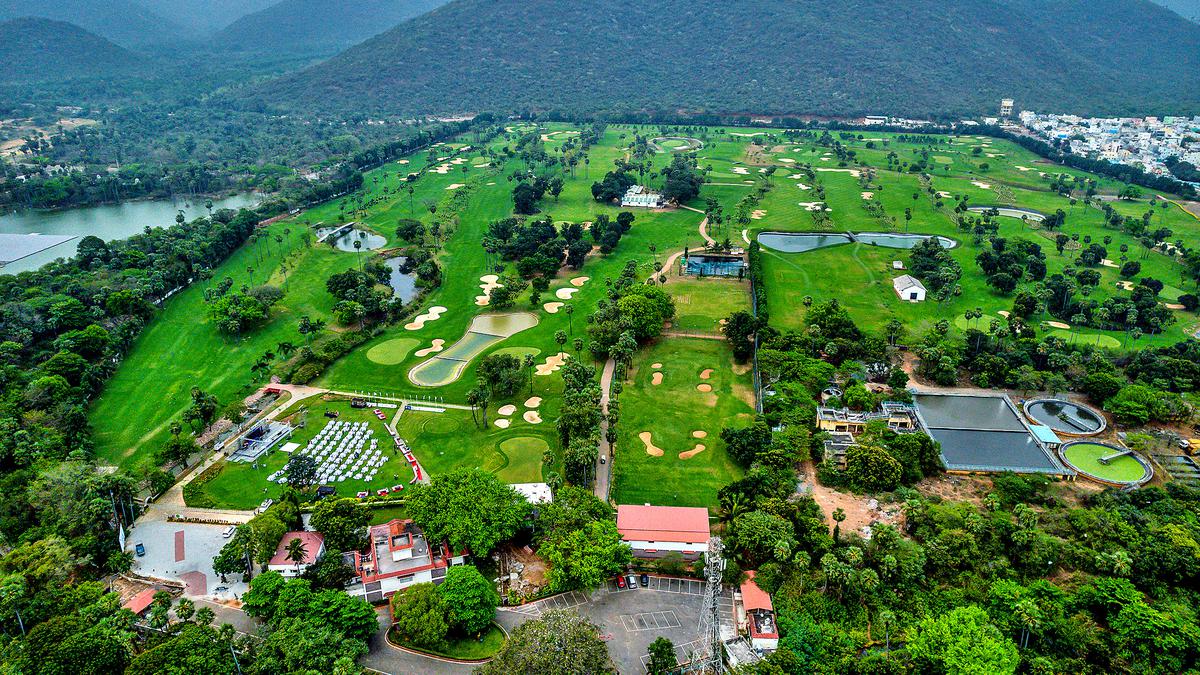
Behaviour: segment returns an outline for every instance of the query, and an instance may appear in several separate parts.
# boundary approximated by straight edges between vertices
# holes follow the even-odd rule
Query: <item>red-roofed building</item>
[[[683,507],[670,507],[643,505],[618,505],[617,510],[617,528],[623,540],[631,546],[635,558],[660,558],[670,552],[680,553],[685,559],[694,560],[706,552],[710,534],[708,512],[705,508]]]
[[[779,636],[771,599],[767,593],[757,586],[754,580],[756,571],[747,571],[747,580],[740,585],[734,604],[735,620],[740,630],[748,634],[753,647],[761,651],[772,651],[778,648],[778,640]]]
[[[131,611],[135,616],[139,616],[149,608],[153,601],[156,589],[151,588],[139,592],[123,604],[122,607]]]
[[[387,523],[369,527],[369,552],[365,555],[360,552],[345,553],[348,564],[352,564],[360,579],[346,592],[363,598],[372,603],[380,603],[398,591],[417,583],[431,582],[439,585],[444,580],[447,567],[465,564],[466,552],[452,553],[445,543],[430,546],[421,530],[410,520],[395,519]]]
[[[267,570],[276,571],[287,577],[299,576],[311,565],[317,562],[325,552],[324,538],[321,533],[309,531],[292,531],[284,534],[273,557],[268,561]],[[305,553],[303,560],[296,562],[288,559],[287,547],[293,539],[299,539],[303,542]]]

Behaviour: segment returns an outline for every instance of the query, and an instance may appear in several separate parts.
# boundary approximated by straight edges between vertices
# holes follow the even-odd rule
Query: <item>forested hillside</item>
[[[149,9],[195,33],[211,33],[221,29],[243,16],[261,10],[274,4],[277,0],[141,0],[142,4]]]
[[[24,17],[39,17],[69,22],[125,47],[131,47],[164,43],[178,38],[182,29],[142,5],[130,0],[0,0],[0,20]]]
[[[69,23],[36,18],[25,18],[0,22],[0,72],[0,82],[6,83],[72,79],[82,77],[107,76],[132,73],[138,68],[140,58],[120,46]]]
[[[1200,23],[1200,0],[1152,0],[1155,2],[1174,11],[1184,17]]]
[[[551,0],[456,0],[300,73],[278,79],[246,94],[248,98],[288,107],[376,109],[400,113],[451,113],[483,110],[666,111],[751,112],[785,114],[963,114],[995,109],[1000,97],[1015,97],[1024,107],[1086,114],[1200,112],[1200,27],[1144,0],[964,0],[950,4],[935,0],[799,2],[788,0],[748,0],[736,3],[686,0],[600,0],[588,3],[564,3]]]
[[[234,22],[216,35],[212,41],[223,48],[239,51],[312,51],[341,49],[383,32],[408,19],[445,4],[446,0],[283,0],[260,11],[249,14]]]

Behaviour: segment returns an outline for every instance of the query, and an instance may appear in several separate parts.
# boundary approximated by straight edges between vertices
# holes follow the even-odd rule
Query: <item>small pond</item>
[[[1042,222],[1045,218],[1045,214],[1033,210],[1013,207],[991,206],[971,206],[966,210],[976,213],[982,213],[989,210],[996,210],[1000,216],[1004,216],[1018,218],[1026,217],[1029,221],[1036,222]]]
[[[887,248],[900,249],[911,249],[919,243],[935,235],[866,232],[860,233],[799,233],[763,232],[758,235],[758,240],[762,245],[774,250],[790,253],[798,253],[855,242]],[[956,241],[947,237],[937,236],[937,240],[946,248],[952,248],[958,245]]]
[[[388,283],[397,298],[401,299],[406,304],[411,302],[418,292],[415,274],[405,274],[400,271],[406,259],[403,255],[386,259],[384,263],[390,270],[390,275]]]
[[[353,252],[358,250],[367,251],[381,248],[386,245],[387,241],[385,237],[371,232],[354,228],[336,227],[317,227],[316,234],[318,239],[329,236],[323,241],[342,251]],[[357,249],[353,246],[356,241],[361,242],[361,248]],[[344,230],[337,234],[331,234],[339,230]]]
[[[911,249],[921,242],[933,237],[929,235],[894,233],[884,233],[865,232],[852,234],[854,239],[865,244],[898,249]],[[958,243],[954,240],[946,237],[938,236],[936,238],[944,249],[954,248]]]
[[[846,233],[795,233],[763,232],[758,235],[758,240],[762,245],[774,250],[790,253],[798,253],[850,243],[853,239]]]

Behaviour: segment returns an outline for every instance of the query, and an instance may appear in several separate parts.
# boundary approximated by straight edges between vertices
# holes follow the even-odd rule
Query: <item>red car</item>
[[[363,499],[367,498],[369,496],[369,492],[365,491],[359,491],[356,495],[358,498]]]
[[[396,485],[391,488],[392,493],[393,492],[398,492],[403,490],[405,486],[401,485]]]
[[[378,496],[385,496],[389,494],[389,491],[386,489],[380,489],[376,492]]]
[[[623,589],[626,588],[626,582],[623,576],[618,576],[616,579],[616,583],[619,589]]]

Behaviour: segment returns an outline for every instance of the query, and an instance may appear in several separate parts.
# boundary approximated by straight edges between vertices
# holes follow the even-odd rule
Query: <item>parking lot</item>
[[[229,575],[225,583],[213,571],[211,562],[228,540],[222,536],[229,526],[172,522],[164,520],[141,519],[127,538],[127,550],[134,551],[136,544],[141,543],[145,550],[145,556],[134,556],[133,569],[135,573],[149,577],[179,581],[185,584],[185,594],[189,596],[228,599],[239,597],[247,590],[247,585],[241,581],[241,574]]]
[[[692,644],[698,637],[699,620],[703,604],[704,583],[694,580],[652,576],[647,587],[619,589],[613,579],[604,587],[590,594],[571,592],[516,608],[504,608],[499,613],[499,621],[510,631],[523,622],[538,617],[546,610],[569,608],[577,611],[599,626],[619,673],[646,673],[643,661],[650,643],[660,636],[670,639],[677,647],[681,660],[695,648]],[[723,631],[732,637],[732,597],[727,592],[719,598]]]

